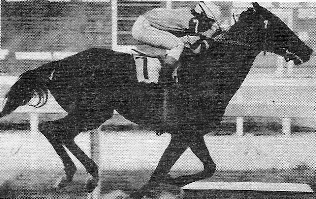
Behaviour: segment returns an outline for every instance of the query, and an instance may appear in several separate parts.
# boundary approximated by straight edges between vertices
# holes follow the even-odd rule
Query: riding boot
[[[159,83],[164,84],[170,84],[174,82],[175,81],[173,77],[173,72],[176,71],[174,70],[180,66],[180,62],[174,58],[170,56],[166,55],[164,59],[161,59],[161,61],[162,67],[160,72]]]

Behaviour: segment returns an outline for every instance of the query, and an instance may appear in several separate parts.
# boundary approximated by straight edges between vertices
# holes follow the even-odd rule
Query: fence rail
[[[315,91],[316,86],[316,82],[314,78],[284,78],[265,77],[261,78],[247,78],[240,89],[233,98],[227,108],[225,115],[226,116],[236,117],[236,135],[243,135],[244,133],[243,129],[244,117],[271,117],[282,118],[283,133],[286,135],[291,135],[291,122],[292,118],[316,118],[316,113],[315,106],[316,96],[311,93],[311,101],[302,103],[296,101],[292,99],[282,99],[281,101],[253,99],[249,101],[245,98],[244,88],[256,87],[256,89],[277,88],[276,91],[281,90],[290,94],[286,97],[291,97],[291,89],[299,89]],[[20,107],[13,113],[25,113],[29,114],[30,125],[32,131],[38,131],[39,115],[42,114],[67,114],[57,103],[52,97],[49,97],[48,103],[44,106],[38,109],[33,107],[27,106]],[[0,85],[11,86],[18,78],[14,76],[2,76],[0,79]]]

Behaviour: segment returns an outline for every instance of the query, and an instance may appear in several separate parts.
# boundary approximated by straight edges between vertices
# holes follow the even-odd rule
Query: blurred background
[[[13,0],[9,1],[1,0],[1,49],[6,56],[2,60],[0,68],[0,73],[11,74],[18,74],[30,68],[38,66],[38,64],[20,63],[16,60],[15,52],[53,52],[57,51],[70,52],[78,52],[91,47],[99,47],[114,48],[117,46],[132,45],[137,43],[131,36],[131,27],[138,16],[155,7],[167,7],[174,8],[184,6],[194,7],[197,3],[196,1],[169,1],[111,0],[42,0],[42,1],[30,0],[25,1]],[[294,30],[295,33],[310,46],[314,49],[316,48],[315,38],[316,30],[316,13],[315,9],[316,3],[310,2],[295,3],[277,2],[272,2],[266,3],[262,2],[261,5],[267,8],[275,13]],[[223,26],[231,26],[234,22],[233,13],[238,20],[238,15],[250,5],[249,2],[215,2],[221,9],[221,17],[218,19]],[[269,55],[265,57],[258,57],[258,61],[254,66],[255,70],[261,68],[260,72],[268,73],[272,73],[276,71],[276,60],[274,56]],[[312,57],[312,61],[297,68],[292,72],[296,75],[302,74],[315,76],[315,68],[308,66],[316,64]],[[307,70],[298,70],[303,68]],[[39,58],[44,59],[40,55]]]

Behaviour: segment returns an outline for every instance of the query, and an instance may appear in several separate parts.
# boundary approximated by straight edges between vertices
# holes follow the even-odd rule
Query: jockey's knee
[[[175,64],[178,60],[171,56],[167,55],[166,56],[164,60],[164,64],[169,65],[171,66]]]
[[[184,43],[180,42],[182,43],[179,42],[177,46],[169,50],[167,50],[167,56],[169,56],[173,58],[177,61],[179,60],[184,48]]]
[[[137,40],[141,40],[141,39],[143,36],[143,28],[144,24],[146,21],[146,20],[143,16],[139,16],[135,23],[133,24],[132,31],[132,37]]]

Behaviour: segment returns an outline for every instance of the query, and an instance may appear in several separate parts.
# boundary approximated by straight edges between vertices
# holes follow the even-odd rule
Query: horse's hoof
[[[53,187],[57,189],[62,189],[68,186],[69,186],[72,181],[66,178],[68,177],[65,176],[63,176],[59,178],[56,182]]]
[[[86,192],[91,193],[98,185],[99,178],[98,177],[95,177],[91,178],[87,181],[86,186],[85,188]]]

